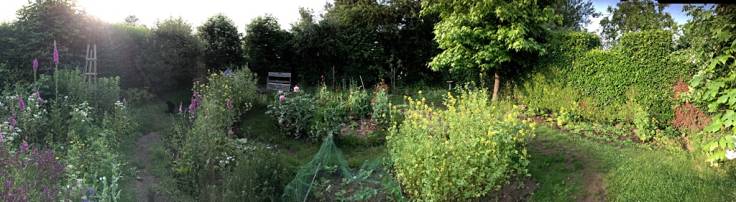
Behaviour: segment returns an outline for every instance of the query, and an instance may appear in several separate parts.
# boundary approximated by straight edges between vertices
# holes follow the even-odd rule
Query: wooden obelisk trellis
[[[91,47],[88,43],[87,47],[86,58],[86,63],[84,73],[85,77],[85,81],[86,81],[91,85],[92,85],[96,82],[97,78],[97,53],[96,44],[93,44]]]

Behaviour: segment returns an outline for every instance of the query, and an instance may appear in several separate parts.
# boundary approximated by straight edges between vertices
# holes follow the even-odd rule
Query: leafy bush
[[[374,94],[371,104],[372,108],[372,112],[371,119],[383,127],[388,127],[391,122],[391,104],[389,100],[388,95],[384,89],[377,89]]]
[[[306,136],[310,128],[315,110],[315,101],[313,97],[306,93],[301,92],[285,95],[283,95],[285,97],[284,101],[280,101],[279,97],[282,95],[277,94],[274,103],[268,106],[268,110],[266,113],[276,119],[281,129],[298,138],[301,137]]]
[[[68,96],[72,101],[77,103],[82,102],[88,102],[90,106],[99,111],[109,111],[114,109],[113,104],[120,99],[119,77],[106,77],[98,78],[93,85],[85,81],[85,76],[77,70],[59,70],[59,72],[48,78],[43,78],[46,75],[43,75],[41,80],[45,82],[43,85],[43,92],[48,92],[49,97],[58,97],[54,95],[56,83],[53,79],[58,79],[58,87],[59,97]]]
[[[563,108],[587,120],[609,123],[623,122],[634,123],[634,117],[629,114],[631,110],[627,104],[628,100],[635,100],[645,109],[648,116],[653,117],[656,121],[651,122],[653,128],[663,128],[674,116],[673,107],[675,103],[672,87],[678,79],[683,78],[692,69],[692,65],[683,62],[682,53],[672,53],[672,35],[669,31],[655,30],[653,31],[633,32],[625,34],[617,45],[610,50],[589,49],[598,46],[597,38],[574,32],[554,35],[556,39],[551,46],[551,53],[539,60],[541,68],[531,74],[531,79],[526,79],[520,86],[522,90],[518,96],[523,103],[528,104],[530,109],[542,112],[555,111]]]
[[[409,107],[405,113],[405,120],[401,125],[393,124],[387,138],[389,151],[398,180],[406,192],[418,200],[437,201],[465,200],[484,195],[508,179],[510,175],[525,174],[528,162],[526,151],[526,140],[533,135],[533,125],[517,119],[518,112],[514,110],[507,113],[488,103],[489,97],[485,91],[477,91],[463,90],[457,98],[448,92],[444,102],[447,109],[434,109],[428,106],[425,99],[418,100],[408,99]]]

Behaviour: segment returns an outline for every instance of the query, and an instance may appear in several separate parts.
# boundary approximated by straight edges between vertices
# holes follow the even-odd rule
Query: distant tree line
[[[84,64],[84,55],[87,44],[97,44],[100,74],[120,76],[123,87],[148,88],[155,92],[165,92],[178,89],[189,89],[193,81],[204,79],[208,71],[219,71],[247,66],[262,78],[269,71],[293,72],[297,83],[312,85],[322,82],[338,85],[348,82],[358,82],[367,86],[382,81],[396,85],[427,84],[444,84],[445,80],[463,80],[478,79],[478,71],[470,71],[480,64],[492,76],[492,71],[503,69],[502,75],[512,74],[531,62],[514,58],[532,58],[537,54],[543,54],[549,31],[554,29],[581,30],[589,22],[588,17],[597,15],[588,0],[560,0],[520,2],[514,1],[490,5],[478,3],[464,7],[456,1],[382,0],[337,0],[326,5],[324,14],[315,16],[313,11],[303,8],[298,11],[301,17],[288,30],[281,27],[275,17],[267,15],[252,19],[242,34],[228,17],[217,14],[196,29],[180,18],[165,19],[150,27],[138,24],[138,18],[134,16],[127,17],[124,23],[113,24],[101,22],[79,10],[73,0],[39,0],[31,2],[19,10],[17,21],[0,25],[0,71],[4,76],[0,80],[1,86],[32,81],[31,60],[39,58],[42,73],[52,71],[50,54],[53,41],[57,41],[60,48],[63,68],[81,68]],[[506,14],[486,10],[475,17],[461,13],[473,8],[521,9]],[[463,27],[473,28],[477,26],[484,27],[491,35],[465,35]],[[494,54],[474,55],[484,48],[501,51]],[[442,23],[446,19],[466,19],[483,19],[477,22],[461,21]],[[514,35],[504,31],[510,28],[525,30]],[[442,53],[449,50],[463,50],[468,51],[463,57],[462,52]],[[466,57],[473,55],[484,58],[476,61]],[[446,38],[453,33],[464,37]],[[491,44],[489,40],[499,40],[504,42]],[[468,60],[461,63],[446,59]]]

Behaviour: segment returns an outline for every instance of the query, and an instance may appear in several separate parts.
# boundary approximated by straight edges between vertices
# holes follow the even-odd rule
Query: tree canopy
[[[611,15],[603,18],[600,22],[602,29],[602,37],[610,43],[615,43],[623,33],[656,29],[672,30],[673,32],[677,30],[677,25],[672,18],[670,14],[664,11],[667,6],[664,4],[657,3],[650,0],[636,0],[632,1],[624,1],[617,3],[615,8],[609,6],[607,10]]]
[[[205,63],[208,69],[222,70],[239,67],[245,64],[244,54],[241,43],[241,36],[231,19],[221,14],[210,17],[198,30],[198,35],[204,43],[204,57]]]

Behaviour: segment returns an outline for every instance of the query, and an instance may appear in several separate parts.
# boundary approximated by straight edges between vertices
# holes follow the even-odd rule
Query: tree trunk
[[[498,73],[498,70],[497,70],[495,71],[494,72],[494,84],[493,88],[492,101],[494,102],[496,101],[498,97],[498,93],[500,85],[500,77]]]

